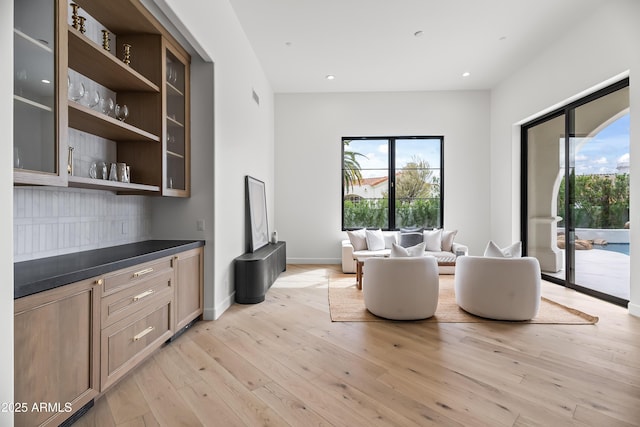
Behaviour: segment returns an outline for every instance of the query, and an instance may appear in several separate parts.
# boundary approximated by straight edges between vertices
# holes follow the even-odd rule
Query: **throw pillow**
[[[423,242],[414,246],[406,248],[394,243],[392,246],[391,251],[390,258],[404,257],[417,257],[424,256],[424,250],[425,244]]]
[[[368,249],[367,248],[366,233],[366,229],[363,228],[359,230],[347,231],[347,234],[354,251],[359,251]]]
[[[442,229],[436,229],[434,230],[425,230],[423,233],[423,237],[425,245],[425,251],[431,251],[440,252],[442,249]]]
[[[385,241],[384,236],[380,228],[377,230],[365,230],[366,239],[367,245],[367,249],[372,251],[381,250],[385,249]]]
[[[391,249],[393,244],[398,242],[397,237],[397,233],[393,232],[391,233],[383,233],[384,237],[385,245],[385,249]]]
[[[521,246],[521,242],[517,242],[507,247],[500,249],[493,241],[489,241],[484,253],[484,257],[490,257],[513,258],[520,258],[522,251]]]
[[[401,227],[400,230],[401,233],[408,233],[417,232],[421,233],[424,231],[424,227],[419,227],[415,226],[417,227]]]
[[[423,241],[423,232],[421,231],[404,232],[403,233],[401,229],[400,240],[400,246],[406,248],[417,245]]]
[[[442,247],[442,251],[452,252],[452,247],[454,240],[455,237],[457,233],[457,230],[449,231],[442,230],[442,241],[441,245]]]

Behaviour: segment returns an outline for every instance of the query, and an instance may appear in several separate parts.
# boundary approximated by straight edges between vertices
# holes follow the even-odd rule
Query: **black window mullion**
[[[395,154],[395,138],[389,138],[389,154],[388,159],[389,163],[388,168],[389,189],[388,200],[388,226],[390,230],[394,230],[396,228],[395,223]]]
[[[398,228],[398,223],[396,219],[396,209],[398,206],[396,202],[396,194],[397,152],[397,140],[414,139],[420,140],[425,139],[435,139],[439,140],[439,148],[440,162],[438,174],[439,190],[439,214],[438,219],[433,218],[436,223],[439,219],[439,224],[428,225],[435,227],[442,227],[444,220],[444,158],[444,136],[399,136],[391,137],[378,136],[374,137],[342,137],[342,143],[341,152],[343,161],[342,166],[342,172],[343,176],[341,188],[342,200],[342,216],[341,221],[343,230],[352,229],[354,225],[345,226],[345,199],[346,193],[344,177],[345,168],[344,157],[345,151],[344,140],[386,140],[388,152],[387,176],[388,188],[387,196],[388,200],[387,213],[387,230],[394,230]],[[356,227],[364,226],[369,228],[371,225],[363,224]]]

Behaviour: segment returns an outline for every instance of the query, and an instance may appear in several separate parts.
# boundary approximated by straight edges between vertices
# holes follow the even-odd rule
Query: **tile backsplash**
[[[150,238],[151,211],[149,199],[144,196],[119,196],[109,191],[102,191],[68,188],[44,187],[14,187],[14,261],[17,262],[141,241]]]

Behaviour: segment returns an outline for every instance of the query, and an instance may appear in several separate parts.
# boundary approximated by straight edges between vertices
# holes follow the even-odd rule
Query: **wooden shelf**
[[[156,93],[160,92],[160,88],[141,74],[121,61],[113,55],[69,25],[68,30],[69,52],[69,67],[91,79],[117,92],[124,91],[152,92]]]
[[[75,176],[68,176],[68,183],[69,187],[106,190],[119,191],[140,191],[159,192],[160,188],[156,186],[132,183],[122,183],[124,182],[106,180]]]
[[[75,1],[81,8],[107,28],[114,33],[118,34],[135,33],[162,34],[164,31],[161,26],[145,8],[140,1],[133,2],[129,0],[112,0],[106,1],[84,0]]]
[[[160,142],[160,137],[113,118],[105,115],[73,101],[69,101],[69,127],[99,136],[110,140],[119,141],[139,141]]]

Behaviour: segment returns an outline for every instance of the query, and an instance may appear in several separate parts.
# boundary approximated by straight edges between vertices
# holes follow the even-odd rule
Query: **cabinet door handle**
[[[145,269],[144,269],[134,273],[133,276],[135,278],[140,277],[144,275],[148,274],[154,271],[154,269],[152,268],[147,268]]]
[[[133,302],[136,302],[154,293],[154,290],[150,289],[133,297]]]
[[[154,330],[154,326],[150,326],[138,334],[133,337],[133,341],[137,341],[144,337],[144,336],[148,334]]]

